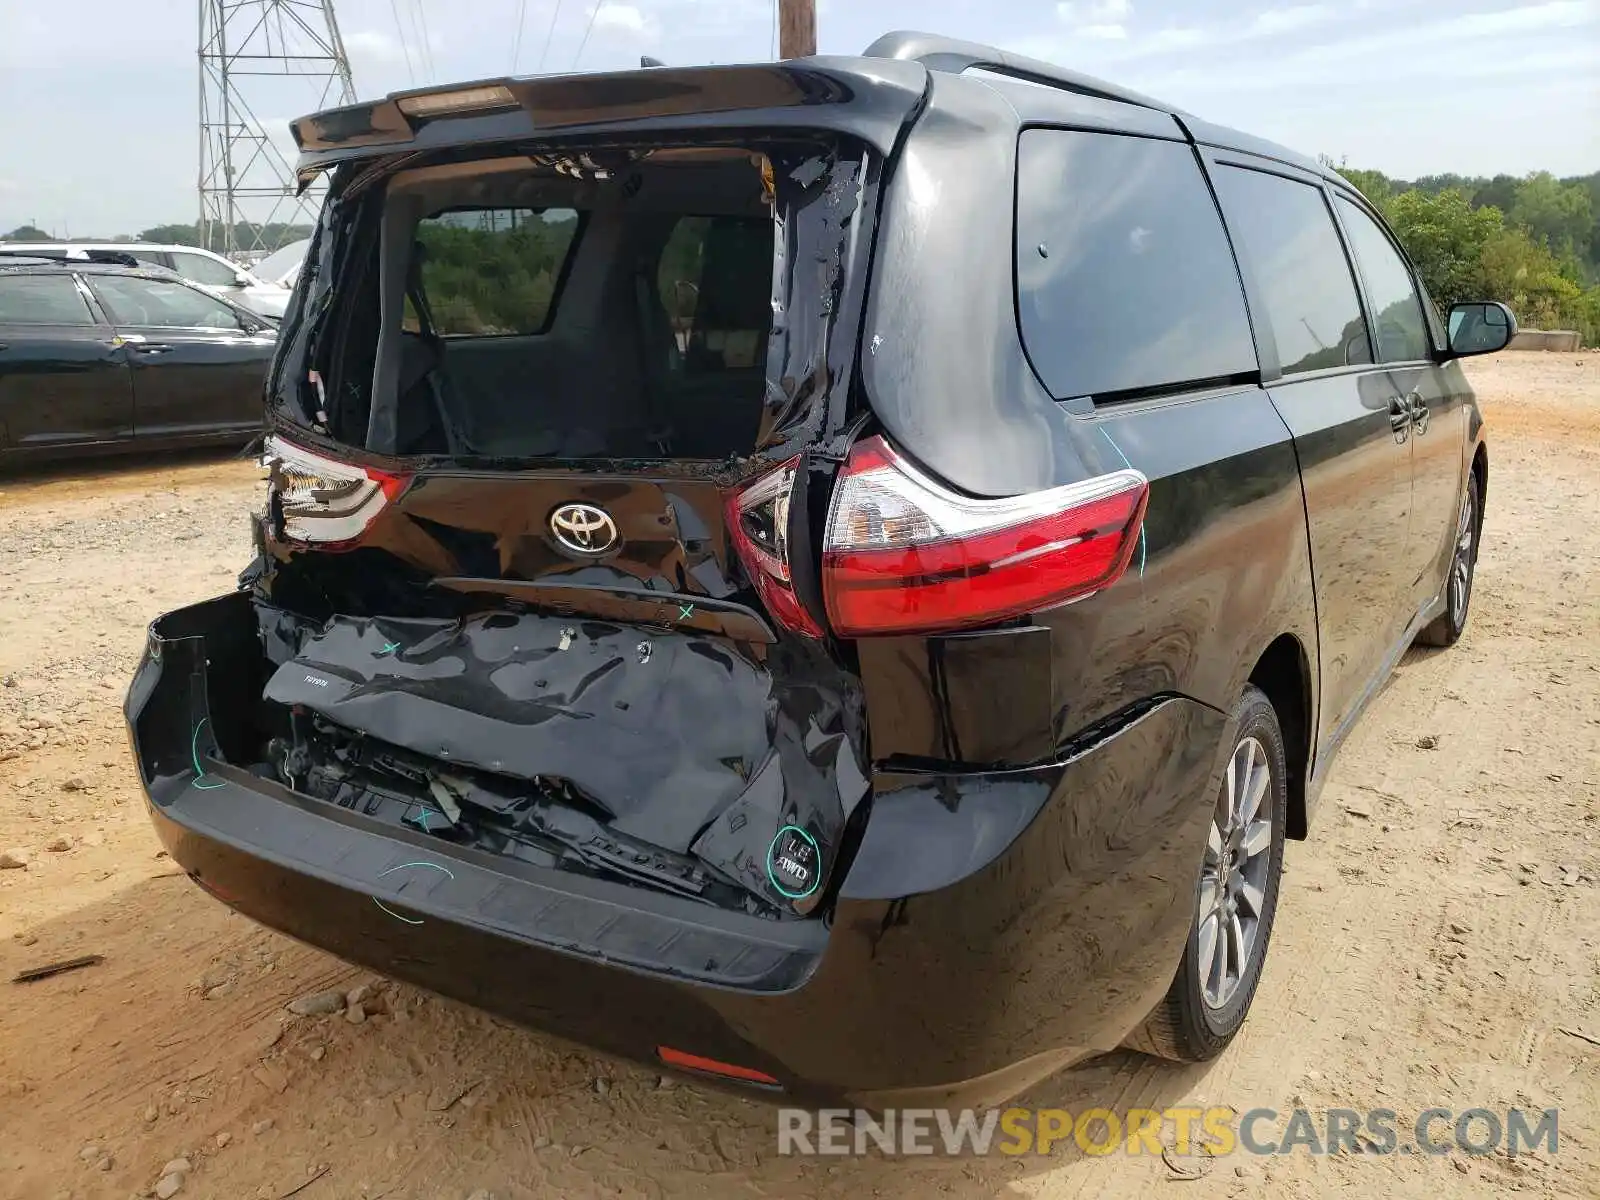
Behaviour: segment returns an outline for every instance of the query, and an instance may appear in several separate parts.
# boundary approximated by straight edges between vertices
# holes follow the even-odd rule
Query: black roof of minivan
[[[972,71],[1036,86],[1004,88],[1020,125],[1064,119],[1063,101],[1073,100],[1071,118],[1083,117],[1082,101],[1097,102],[1094,126],[1146,133],[1156,120],[1173,136],[1179,130],[1194,142],[1273,159],[1343,184],[1342,178],[1307,156],[1258,137],[1201,120],[1169,104],[1105,80],[986,45],[904,30],[880,37],[858,57],[819,56],[743,66],[653,67],[623,72],[488,79],[392,93],[381,99],[311,114],[290,123],[301,152],[299,172],[303,184],[341,161],[535,137],[592,136],[623,132],[835,129],[858,136],[887,154],[929,87],[929,71],[957,75]]]

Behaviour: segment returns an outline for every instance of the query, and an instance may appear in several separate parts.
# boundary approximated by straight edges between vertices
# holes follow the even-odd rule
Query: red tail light
[[[382,509],[402,493],[410,477],[343,462],[306,449],[273,435],[266,440],[261,464],[270,470],[269,495],[276,499],[283,521],[282,536],[290,540],[329,546],[355,541],[370,525]]]
[[[998,499],[974,499],[953,493],[903,460],[881,436],[856,444],[836,486],[824,547],[823,590],[829,621],[840,637],[963,629],[1046,609],[1104,588],[1123,575],[1137,541],[1149,491],[1145,476],[1131,469],[1028,495]]]
[[[824,631],[794,592],[788,541],[791,503],[802,460],[797,456],[727,497],[725,522],[735,550],[769,614],[784,627],[805,637],[820,638]]]

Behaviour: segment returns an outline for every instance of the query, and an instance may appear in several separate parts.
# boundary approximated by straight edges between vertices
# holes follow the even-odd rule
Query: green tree
[[[1443,311],[1464,300],[1504,298],[1484,293],[1483,257],[1486,245],[1504,230],[1503,214],[1496,207],[1473,208],[1464,192],[1451,188],[1431,196],[1414,188],[1396,197],[1388,207],[1387,217],[1420,272],[1430,294]]]
[[[1572,253],[1583,259],[1588,255],[1595,216],[1589,189],[1580,184],[1568,184],[1557,180],[1547,171],[1528,176],[1517,188],[1515,198],[1507,214],[1512,222],[1525,228],[1537,239],[1541,240],[1555,253]]]
[[[1339,166],[1338,170],[1341,175],[1360,191],[1373,206],[1385,213],[1395,193],[1393,182],[1381,172],[1374,170],[1366,170]]]
[[[1563,264],[1542,242],[1536,241],[1522,228],[1513,226],[1500,229],[1487,240],[1481,252],[1479,285],[1482,296],[1501,300],[1511,306],[1521,323],[1533,328],[1571,327],[1579,319],[1583,296],[1581,286],[1564,271]]]
[[[143,230],[138,234],[137,241],[160,244],[197,246],[201,244],[196,223],[187,224],[168,224],[160,225]]]
[[[0,241],[33,242],[47,242],[55,240],[47,232],[28,223],[18,227],[10,232],[0,236]]]
[[[1508,212],[1515,202],[1517,191],[1522,181],[1510,174],[1498,174],[1475,190],[1472,202],[1474,207],[1497,207],[1503,212]]]
[[[1471,199],[1479,188],[1485,182],[1481,179],[1468,177],[1453,173],[1419,177],[1411,186],[1428,194],[1437,194],[1447,190],[1453,190],[1463,192]]]

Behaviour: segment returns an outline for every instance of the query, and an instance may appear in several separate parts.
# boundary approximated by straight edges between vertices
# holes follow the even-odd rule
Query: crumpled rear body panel
[[[525,781],[560,779],[610,815],[609,830],[682,854],[693,854],[714,871],[784,909],[802,906],[773,882],[766,860],[775,838],[788,825],[806,831],[820,850],[823,880],[830,871],[846,819],[868,787],[850,732],[859,729],[859,702],[838,687],[838,672],[817,673],[808,683],[806,656],[780,648],[782,688],[775,687],[769,665],[725,638],[588,620],[529,614],[489,613],[456,620],[334,617],[318,627],[262,606],[258,613],[276,669],[265,687],[265,700],[319,714],[340,727],[437,761],[441,770],[468,768]]]

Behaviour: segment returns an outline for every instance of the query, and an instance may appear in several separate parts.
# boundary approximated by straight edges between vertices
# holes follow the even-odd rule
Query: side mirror
[[[1469,356],[1496,352],[1505,348],[1517,331],[1517,324],[1513,313],[1505,304],[1497,302],[1465,302],[1452,305],[1449,316],[1449,333],[1450,351],[1453,356]]]
[[[251,276],[241,272],[236,274],[234,284],[237,288],[247,288],[254,285],[254,281]]]

